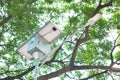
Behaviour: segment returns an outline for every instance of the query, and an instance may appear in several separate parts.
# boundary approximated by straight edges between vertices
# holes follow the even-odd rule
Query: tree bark
[[[70,66],[67,66],[55,72],[52,72],[48,74],[38,77],[38,79],[36,80],[48,80],[48,79],[56,77],[69,71],[82,70],[91,70],[89,69],[95,70],[99,69],[100,70],[106,70],[114,72],[120,72],[120,68],[116,68],[114,67],[110,68],[110,66],[86,66],[88,65],[80,66],[74,66],[68,65]]]
[[[2,26],[10,20],[10,19],[14,16],[10,15],[9,16],[5,18],[0,22],[0,26]]]

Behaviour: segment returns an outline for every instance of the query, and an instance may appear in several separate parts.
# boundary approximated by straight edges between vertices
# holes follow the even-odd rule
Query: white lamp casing
[[[29,46],[28,44],[28,54],[29,52],[32,56],[34,52],[40,52],[42,57],[43,54],[44,55],[48,55],[46,54],[50,53],[51,49],[50,51],[50,43],[47,42],[47,41],[37,34],[34,34],[36,35],[32,37],[28,42]]]
[[[56,38],[62,34],[62,32],[57,28],[56,27],[53,23],[49,22],[48,23],[44,25],[45,26],[41,28],[43,29],[41,29],[31,36],[23,45],[19,47],[17,51],[21,54],[27,58],[31,60],[34,59],[33,56],[34,53],[38,52],[40,55],[39,56],[41,59],[45,56],[51,52],[51,44]]]

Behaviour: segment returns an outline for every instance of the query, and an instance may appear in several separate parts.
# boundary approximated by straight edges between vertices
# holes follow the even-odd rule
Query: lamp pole
[[[37,59],[35,59],[35,67],[33,80],[37,80],[37,75],[39,67],[39,58]]]
[[[40,52],[35,52],[34,51],[33,56],[35,60],[35,66],[34,73],[33,80],[37,80],[37,76],[39,67],[39,62],[41,58],[40,57]]]

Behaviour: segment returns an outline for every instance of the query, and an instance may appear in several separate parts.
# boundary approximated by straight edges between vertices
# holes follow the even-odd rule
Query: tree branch
[[[99,5],[97,6],[101,6],[102,0],[100,0],[99,3]]]
[[[117,68],[113,67],[109,69],[111,70],[109,71],[116,72],[120,72],[120,68]]]
[[[89,40],[90,39],[89,34],[89,26],[86,26],[85,31],[82,33],[85,33],[85,38],[80,39],[82,38],[81,37],[77,40],[76,44],[72,53],[72,57],[70,63],[70,65],[73,65],[75,60],[75,58],[78,48],[80,44]],[[111,1],[103,5],[101,5],[102,1],[103,0],[100,0],[99,4],[95,11],[94,10],[93,16],[101,9],[105,7],[107,7],[111,5],[112,4],[112,0],[109,0]]]
[[[113,76],[108,72],[108,73],[112,79],[113,80],[114,80]]]
[[[70,71],[70,67],[68,66],[65,67],[55,72],[49,73],[51,74],[44,75],[40,77],[39,76],[37,80],[47,80],[54,77],[58,76],[69,71]]]
[[[120,72],[120,68],[116,68],[114,67],[110,68],[110,66],[86,66],[88,65],[84,66],[73,66],[69,65],[57,71],[53,72],[50,73],[39,77],[38,78],[37,80],[47,80],[51,78],[56,77],[60,75],[69,71],[80,70],[84,70],[93,69],[91,70],[96,69],[105,70],[107,71],[103,72],[104,73],[108,71],[106,70],[111,70],[109,71],[116,72]],[[102,74],[101,72],[100,74]]]
[[[120,44],[117,44],[116,46],[116,42],[120,35],[120,33],[115,40],[114,43],[114,45],[110,53],[111,63],[111,65],[114,61],[113,56],[113,51],[114,51],[116,47],[120,46]]]
[[[85,33],[85,38],[80,39],[82,38],[81,37],[77,40],[76,44],[72,53],[72,57],[70,63],[70,65],[74,65],[73,64],[75,60],[76,53],[80,44],[89,40],[90,39],[89,34],[89,26],[86,26],[85,30],[86,31],[82,33]],[[101,5],[102,1],[103,0],[100,0],[99,3],[98,7],[97,7],[92,16],[94,16],[99,10],[100,12],[100,9],[110,6],[112,6],[112,1],[114,0],[111,0],[107,3],[103,5]]]
[[[9,16],[5,18],[0,22],[0,26],[2,26],[10,20],[10,19],[14,16],[10,15]]]
[[[99,4],[93,13],[91,17],[92,17],[96,14],[103,8],[107,7],[112,6],[112,4],[113,0],[111,0],[107,3],[103,5],[101,5],[102,1],[103,0],[100,0],[99,3]]]
[[[70,65],[73,65],[74,63],[77,51],[80,44],[89,40],[90,39],[89,34],[89,26],[86,26],[84,33],[85,33],[85,37],[81,39],[81,37],[77,40],[76,44],[72,53],[72,56],[70,61]]]
[[[0,80],[10,80],[17,79],[22,77],[33,70],[35,66],[32,66],[34,67],[29,68],[25,71],[20,74],[19,74],[15,76],[9,76],[5,78],[1,79]]]
[[[103,5],[101,5],[101,9],[102,8],[108,7],[113,5],[112,4],[113,0],[110,0],[109,2]]]
[[[86,27],[85,32],[85,38],[80,39],[82,38],[80,37],[76,42],[76,44],[72,53],[72,57],[70,61],[70,65],[66,67],[64,67],[64,68],[59,70],[55,72],[49,73],[51,74],[44,75],[38,78],[38,80],[46,80],[50,78],[55,77],[68,71],[75,70],[75,69],[79,70],[78,67],[73,66],[75,67],[71,67],[74,65],[75,58],[78,48],[80,44],[89,40],[90,39],[89,34],[88,30],[89,32],[89,27]],[[99,13],[99,10],[105,7],[112,6],[112,0],[109,2],[103,5],[101,5],[102,1],[103,0],[100,0],[99,6],[97,7],[92,16],[94,16],[98,11]],[[99,68],[97,69],[102,68],[100,69],[104,68],[102,69],[107,69],[111,68],[108,66],[104,67],[106,66],[102,67],[104,66],[100,67],[101,66],[96,67],[94,66],[95,67],[91,66],[88,67],[87,65],[86,69],[90,69],[90,68],[94,69]],[[79,68],[83,69],[84,68],[86,67],[84,66],[85,67],[80,66]],[[111,70],[113,69],[112,67]]]
[[[42,76],[37,78],[39,79],[37,80],[47,80],[47,79],[55,77],[60,75],[66,72],[76,70],[80,70],[93,69],[97,69],[108,70],[118,72],[119,71],[120,73],[120,68],[113,68],[115,67],[110,68],[110,66],[73,66],[73,64],[75,60],[76,53],[80,44],[89,40],[90,39],[88,35],[90,33],[86,32],[89,31],[86,29],[88,29],[86,26],[85,33],[86,31],[85,36],[84,38],[79,38],[76,43],[75,47],[72,53],[72,57],[71,60],[70,65],[67,66],[55,72],[50,73]],[[30,68],[22,73],[12,77],[9,77],[9,76],[3,79],[0,79],[1,80],[12,80],[16,78],[19,78],[23,76],[28,73],[34,69],[34,66]],[[102,1],[103,0],[100,0],[99,5],[94,12],[92,16],[93,16],[100,11],[100,9],[110,6],[112,6],[112,4],[113,0],[111,0],[107,3],[103,5],[101,5]],[[2,26],[12,18],[12,15],[10,15],[4,19],[0,22],[0,26]],[[49,61],[48,63],[50,63]]]
[[[0,46],[6,46],[4,44],[0,44]]]
[[[105,71],[104,71],[100,73],[95,74],[86,78],[80,79],[78,80],[87,80],[94,77],[101,75],[108,72],[107,71],[106,69]]]

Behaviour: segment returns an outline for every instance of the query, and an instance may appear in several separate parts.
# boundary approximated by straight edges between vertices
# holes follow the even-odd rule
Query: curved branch
[[[86,26],[84,33],[85,33],[85,37],[81,39],[81,37],[77,40],[76,44],[72,53],[71,62],[70,60],[70,65],[73,65],[75,60],[76,54],[80,44],[89,40],[90,40],[89,33],[89,26]]]
[[[115,40],[114,43],[114,45],[110,53],[111,60],[111,64],[114,62],[113,57],[113,52],[116,47],[120,46],[118,43],[116,46],[116,43],[120,35],[120,33]]]
[[[111,64],[114,63],[113,55],[113,51],[114,51],[116,47],[120,46],[120,44],[116,44],[118,45],[114,45],[110,53],[111,63]]]
[[[113,76],[108,72],[108,73],[112,79],[113,80],[114,80]]]

